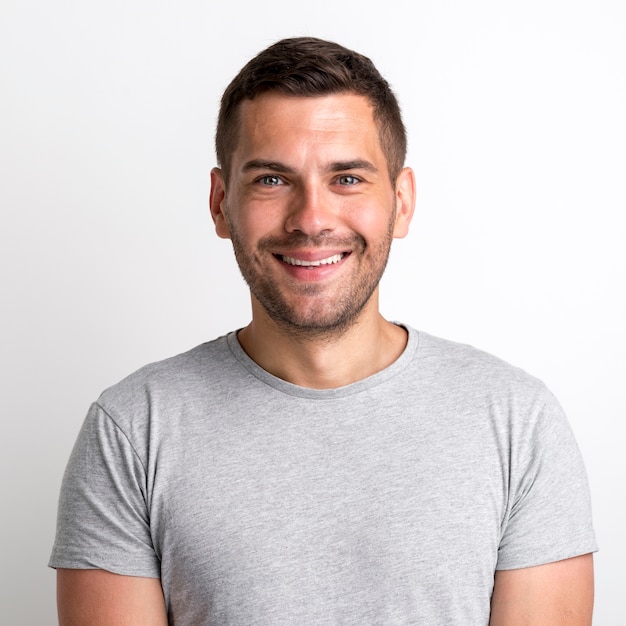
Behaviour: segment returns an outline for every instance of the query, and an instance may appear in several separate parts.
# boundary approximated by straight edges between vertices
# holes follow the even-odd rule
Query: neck
[[[308,337],[298,333],[291,333],[255,309],[253,301],[253,321],[237,335],[241,345],[248,355],[266,371],[284,380],[300,386],[317,389],[335,388],[347,385],[372,375],[392,364],[400,355],[406,346],[407,335],[404,329],[385,320],[377,309],[373,312],[365,312],[347,329],[328,335],[318,334]]]

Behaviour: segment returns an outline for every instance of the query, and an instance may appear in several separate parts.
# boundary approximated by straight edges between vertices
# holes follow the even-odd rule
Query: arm
[[[57,597],[59,626],[167,626],[168,622],[160,579],[117,575],[107,571],[96,569],[57,569]]]
[[[490,626],[590,626],[592,622],[594,587],[592,553],[581,556],[535,567],[520,569],[496,571],[492,600]]]

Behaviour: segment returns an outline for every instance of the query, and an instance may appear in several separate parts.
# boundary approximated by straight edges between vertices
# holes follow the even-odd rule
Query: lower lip
[[[346,254],[339,263],[315,266],[308,266],[292,265],[284,262],[279,258],[276,259],[289,275],[300,281],[307,282],[313,282],[322,280],[330,277],[338,271],[348,257]]]

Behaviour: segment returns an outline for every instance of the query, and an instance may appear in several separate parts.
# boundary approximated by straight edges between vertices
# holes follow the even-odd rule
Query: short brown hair
[[[239,105],[246,99],[251,100],[262,93],[273,91],[286,95],[310,97],[341,93],[352,93],[367,97],[373,107],[374,119],[378,127],[381,145],[386,157],[390,178],[394,183],[403,166],[406,154],[406,132],[397,100],[386,80],[382,77],[370,59],[336,43],[310,37],[300,37],[281,40],[265,49],[244,66],[226,89],[222,97],[216,132],[216,147],[217,159],[227,181],[229,177],[232,155],[238,139],[239,123]]]

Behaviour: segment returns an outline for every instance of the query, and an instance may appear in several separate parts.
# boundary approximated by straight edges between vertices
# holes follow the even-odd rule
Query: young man
[[[212,171],[210,205],[218,236],[231,239],[239,266],[252,294],[252,322],[245,328],[166,361],[148,366],[103,393],[90,411],[68,465],[61,496],[57,537],[50,564],[57,568],[60,624],[294,625],[355,624],[507,625],[590,624],[593,599],[592,551],[596,551],[585,474],[576,444],[557,402],[539,381],[487,354],[385,321],[378,311],[378,286],[393,238],[406,235],[415,203],[413,171],[404,167],[406,135],[395,96],[369,60],[332,42],[303,38],[280,41],[245,65],[223,95],[216,140],[219,168]]]

